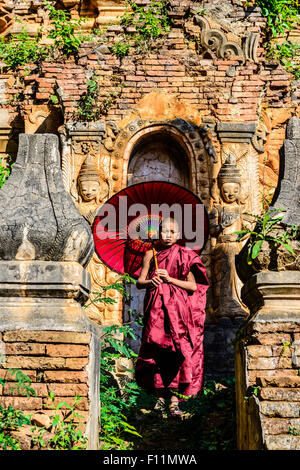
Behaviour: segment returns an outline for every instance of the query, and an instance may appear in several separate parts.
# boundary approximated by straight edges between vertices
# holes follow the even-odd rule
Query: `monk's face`
[[[179,233],[177,224],[171,221],[166,221],[168,222],[162,223],[162,226],[160,234],[160,242],[165,246],[171,246],[177,241],[179,237]]]

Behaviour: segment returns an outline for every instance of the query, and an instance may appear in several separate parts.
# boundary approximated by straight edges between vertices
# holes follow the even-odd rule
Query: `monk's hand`
[[[168,282],[166,283],[170,282],[170,277],[168,271],[164,269],[159,269],[155,271],[155,274],[160,277],[163,281],[164,282]]]
[[[163,282],[161,278],[157,275],[155,275],[152,279],[151,277],[151,282],[152,286],[157,287]]]

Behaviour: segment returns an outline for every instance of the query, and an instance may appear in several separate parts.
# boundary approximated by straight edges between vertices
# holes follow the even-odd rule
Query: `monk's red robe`
[[[195,395],[200,392],[203,380],[203,339],[205,315],[206,293],[208,282],[205,270],[200,258],[193,250],[175,244],[170,247],[157,252],[158,268],[167,270],[170,276],[185,281],[189,272],[193,272],[197,285],[197,290],[191,293],[170,283],[162,283],[160,287],[161,295],[158,288],[147,288],[144,303],[144,325],[140,350],[135,369],[136,381],[142,387],[150,391],[165,388],[172,388],[187,396]],[[152,278],[156,272],[153,258],[150,263],[148,278]]]

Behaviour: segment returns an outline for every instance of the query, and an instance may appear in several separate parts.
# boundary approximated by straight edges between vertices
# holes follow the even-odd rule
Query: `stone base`
[[[238,450],[291,450],[300,449],[300,440],[298,435],[300,431],[300,379],[299,375],[300,359],[300,303],[297,299],[300,291],[300,272],[279,272],[277,273],[260,273],[254,276],[243,288],[244,298],[251,302],[251,316],[240,334],[235,353],[237,428]]]
[[[20,331],[11,330],[0,333],[0,350],[2,358],[0,362],[0,378],[8,380],[6,384],[0,390],[0,405],[4,407],[11,405],[17,410],[23,411],[26,415],[32,415],[41,411],[49,416],[55,414],[49,395],[51,390],[54,394],[55,400],[55,406],[62,402],[73,405],[75,393],[82,398],[76,407],[82,417],[80,425],[88,439],[87,448],[97,450],[99,445],[99,429],[100,411],[99,388],[100,341],[98,336],[91,332],[51,331],[24,330]],[[21,369],[31,380],[31,388],[35,391],[36,396],[27,397],[25,393],[15,387],[14,379],[8,369]],[[69,408],[63,405],[58,413]]]
[[[12,381],[8,369],[20,369],[32,379],[32,387],[36,392],[36,397],[27,397],[18,391],[11,392],[11,383],[6,384],[0,391],[0,404],[5,407],[11,404],[17,409],[32,414],[38,411],[53,414],[49,393],[53,390],[56,404],[63,401],[69,404],[73,404],[75,393],[83,398],[78,404],[78,408],[84,417],[84,427],[88,442],[88,449],[97,449],[99,444],[99,429],[100,407],[99,389],[100,375],[100,338],[97,326],[88,320],[81,305],[88,297],[90,282],[88,273],[76,262],[14,261],[7,262],[1,261],[0,266],[0,357],[0,377]]]

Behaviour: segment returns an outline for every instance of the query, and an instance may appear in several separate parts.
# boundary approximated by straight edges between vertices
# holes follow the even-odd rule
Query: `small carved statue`
[[[80,212],[86,219],[92,225],[98,209],[100,206],[109,195],[109,185],[107,180],[101,174],[95,165],[92,156],[87,156],[79,172],[77,183],[77,198],[74,189],[72,192],[73,197],[75,197],[77,206]]]
[[[243,199],[241,195],[241,175],[234,156],[230,154],[221,168],[218,177],[218,185],[220,194],[221,204],[216,204],[210,215],[211,219],[211,235],[216,239],[216,243],[213,253],[213,273],[214,285],[213,289],[214,297],[213,306],[215,317],[238,317],[245,316],[249,313],[241,301],[240,296],[241,283],[237,275],[235,267],[235,255],[242,249],[242,242],[236,242],[237,236],[235,232],[241,230],[243,224],[242,211]]]
[[[78,175],[77,184],[77,193],[73,185],[72,195],[76,200],[76,205],[84,218],[92,225],[95,217],[100,206],[110,195],[110,190],[109,182],[102,173],[96,166],[92,155],[88,155],[85,159]],[[87,306],[87,314],[89,318],[98,323],[103,324],[105,317],[105,308],[103,303],[99,302],[94,302],[99,296],[100,288],[104,285],[107,272],[107,269],[99,258],[95,252],[90,262],[87,267],[89,274],[90,272],[92,288]]]

